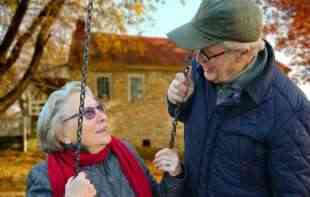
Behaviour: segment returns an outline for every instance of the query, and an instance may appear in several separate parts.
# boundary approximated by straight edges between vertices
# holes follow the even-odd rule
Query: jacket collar
[[[255,102],[257,104],[261,103],[263,101],[267,94],[273,78],[273,75],[275,67],[275,59],[273,50],[270,44],[266,41],[265,40],[265,44],[267,52],[267,59],[265,63],[266,64],[264,69],[262,73],[257,78],[252,81],[245,87],[245,91],[249,92],[248,93]]]

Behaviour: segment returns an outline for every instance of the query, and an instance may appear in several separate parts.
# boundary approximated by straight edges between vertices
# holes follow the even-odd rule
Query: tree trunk
[[[0,98],[0,114],[5,112],[22,94],[27,87],[29,83],[32,76],[38,68],[43,54],[45,45],[47,42],[50,34],[49,33],[50,28],[55,20],[64,4],[65,0],[55,0],[52,2],[56,2],[58,3],[54,3],[49,16],[47,16],[44,20],[37,38],[37,40],[35,44],[35,49],[30,63],[28,68],[23,77],[17,84],[14,88],[14,89],[8,92],[5,96],[1,97]]]
[[[44,48],[44,46],[47,40],[43,39],[42,30],[39,34],[38,38],[35,45],[35,51],[33,55],[32,59],[27,71],[26,72],[23,77],[14,88],[13,90],[12,90],[6,95],[4,97],[0,97],[0,113],[1,113],[5,112],[7,108],[13,104],[21,95],[27,87],[29,83],[31,75],[36,71],[40,64],[40,60],[43,54]]]
[[[10,56],[5,63],[6,64],[0,65],[0,79],[1,81],[1,76],[4,76],[7,71],[12,67],[19,57],[21,53],[23,47],[35,31],[38,26],[42,24],[42,22],[45,18],[51,16],[49,17],[55,18],[58,13],[57,11],[52,11],[58,6],[61,8],[63,5],[65,0],[55,0],[45,5],[45,6],[41,11],[39,15],[33,21],[27,32],[20,36],[17,41],[12,51]]]

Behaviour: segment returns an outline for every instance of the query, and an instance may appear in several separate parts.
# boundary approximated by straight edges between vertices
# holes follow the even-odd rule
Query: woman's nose
[[[106,113],[102,111],[98,110],[97,111],[97,120],[101,122],[106,121],[107,117]]]

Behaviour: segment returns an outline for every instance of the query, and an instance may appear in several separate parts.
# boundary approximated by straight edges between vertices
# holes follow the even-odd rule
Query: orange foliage
[[[136,2],[133,7],[133,9],[136,13],[138,16],[142,15],[144,11],[144,5],[140,2]]]
[[[270,27],[266,27],[266,32],[272,32],[279,33],[279,28],[275,28],[275,26],[280,27],[284,26],[288,28],[288,32],[287,35],[283,35],[277,36],[278,45],[277,45],[279,49],[285,48],[289,48],[294,49],[295,64],[302,65],[310,66],[310,57],[309,53],[310,45],[310,0],[264,0],[268,6],[272,6],[283,14],[277,14],[273,16],[274,21],[272,23]],[[300,59],[297,61],[298,57]]]

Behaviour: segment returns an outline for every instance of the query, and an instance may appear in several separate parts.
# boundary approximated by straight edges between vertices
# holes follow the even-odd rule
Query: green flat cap
[[[257,41],[261,35],[263,24],[262,12],[258,5],[252,0],[203,0],[197,12],[192,21],[177,28],[167,34],[168,38],[175,42],[179,47],[189,49],[201,49],[209,46],[213,44],[220,43],[224,41],[251,42]]]

